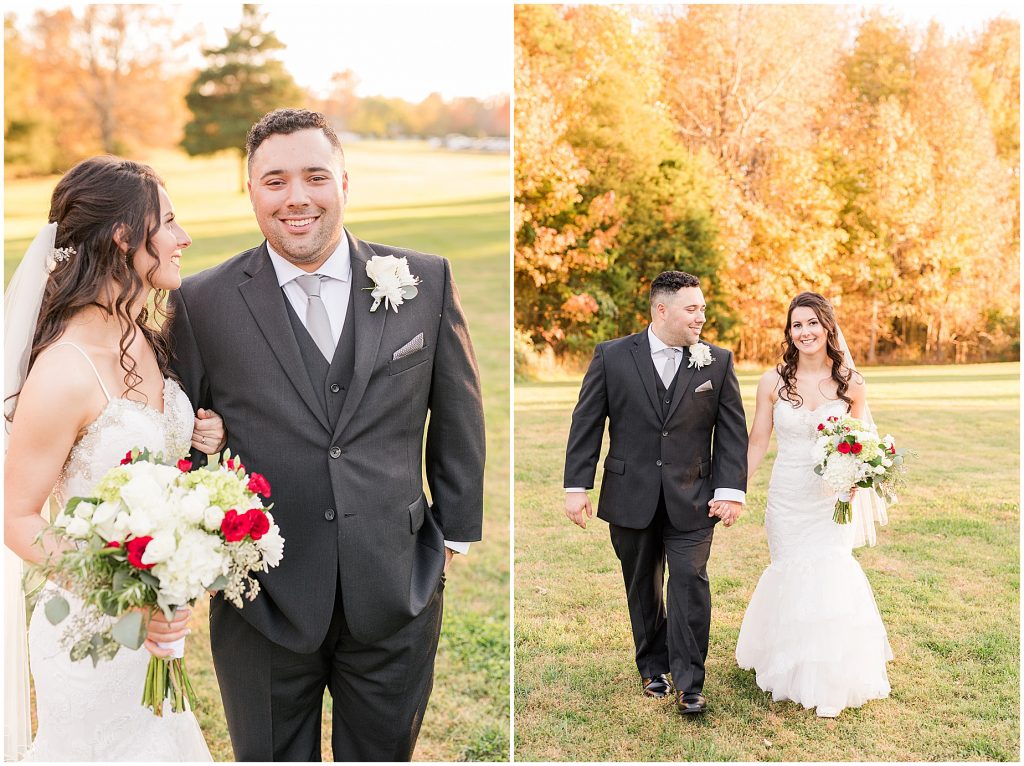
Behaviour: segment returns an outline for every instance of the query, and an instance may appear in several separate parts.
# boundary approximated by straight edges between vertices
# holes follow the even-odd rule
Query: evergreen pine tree
[[[245,188],[245,139],[250,127],[266,113],[276,108],[302,105],[306,97],[281,62],[274,57],[274,52],[285,47],[274,33],[262,29],[265,17],[254,4],[244,4],[239,28],[228,31],[228,39],[223,47],[203,50],[209,65],[199,73],[186,96],[186,102],[193,116],[186,126],[182,147],[192,156],[210,154],[227,149],[238,151],[241,163],[241,188]]]

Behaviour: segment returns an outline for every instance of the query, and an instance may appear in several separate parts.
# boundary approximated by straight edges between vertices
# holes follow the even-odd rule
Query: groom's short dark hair
[[[252,126],[248,133],[245,147],[249,165],[251,169],[252,158],[255,151],[266,139],[275,134],[289,134],[308,129],[320,129],[330,143],[341,155],[344,162],[344,152],[339,138],[325,115],[311,110],[283,108],[271,111]]]
[[[680,289],[688,287],[700,287],[700,281],[696,276],[682,271],[664,271],[653,280],[650,291],[650,302],[653,307],[659,295],[674,294]]]

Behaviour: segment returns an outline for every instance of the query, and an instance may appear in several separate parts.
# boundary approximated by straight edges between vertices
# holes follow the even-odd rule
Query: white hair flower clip
[[[73,247],[67,246],[69,247],[54,248],[53,253],[53,260],[58,263],[68,260],[73,256],[77,254],[77,250]]]

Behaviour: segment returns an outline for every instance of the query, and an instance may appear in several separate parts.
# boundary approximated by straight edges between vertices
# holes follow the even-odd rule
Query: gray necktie
[[[661,373],[662,380],[666,388],[669,387],[676,371],[676,350],[670,346],[662,351],[666,358]]]
[[[324,356],[329,362],[333,358],[335,346],[327,311],[320,294],[322,276],[318,274],[305,274],[294,279],[308,296],[305,326],[310,335]]]

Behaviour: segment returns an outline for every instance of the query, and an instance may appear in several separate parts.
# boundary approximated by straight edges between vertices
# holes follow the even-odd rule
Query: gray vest
[[[662,420],[664,422],[668,415],[671,403],[673,399],[679,376],[679,372],[685,355],[679,355],[680,362],[668,388],[666,388],[662,380],[660,372],[655,365],[655,376],[656,388],[659,398]]]
[[[350,295],[344,327],[330,364],[326,360],[285,295],[285,301],[294,334],[310,380],[323,411],[332,425],[336,423],[343,407],[352,377],[355,360],[355,348],[353,322],[351,318],[355,309],[353,297],[356,290],[352,289]]]

